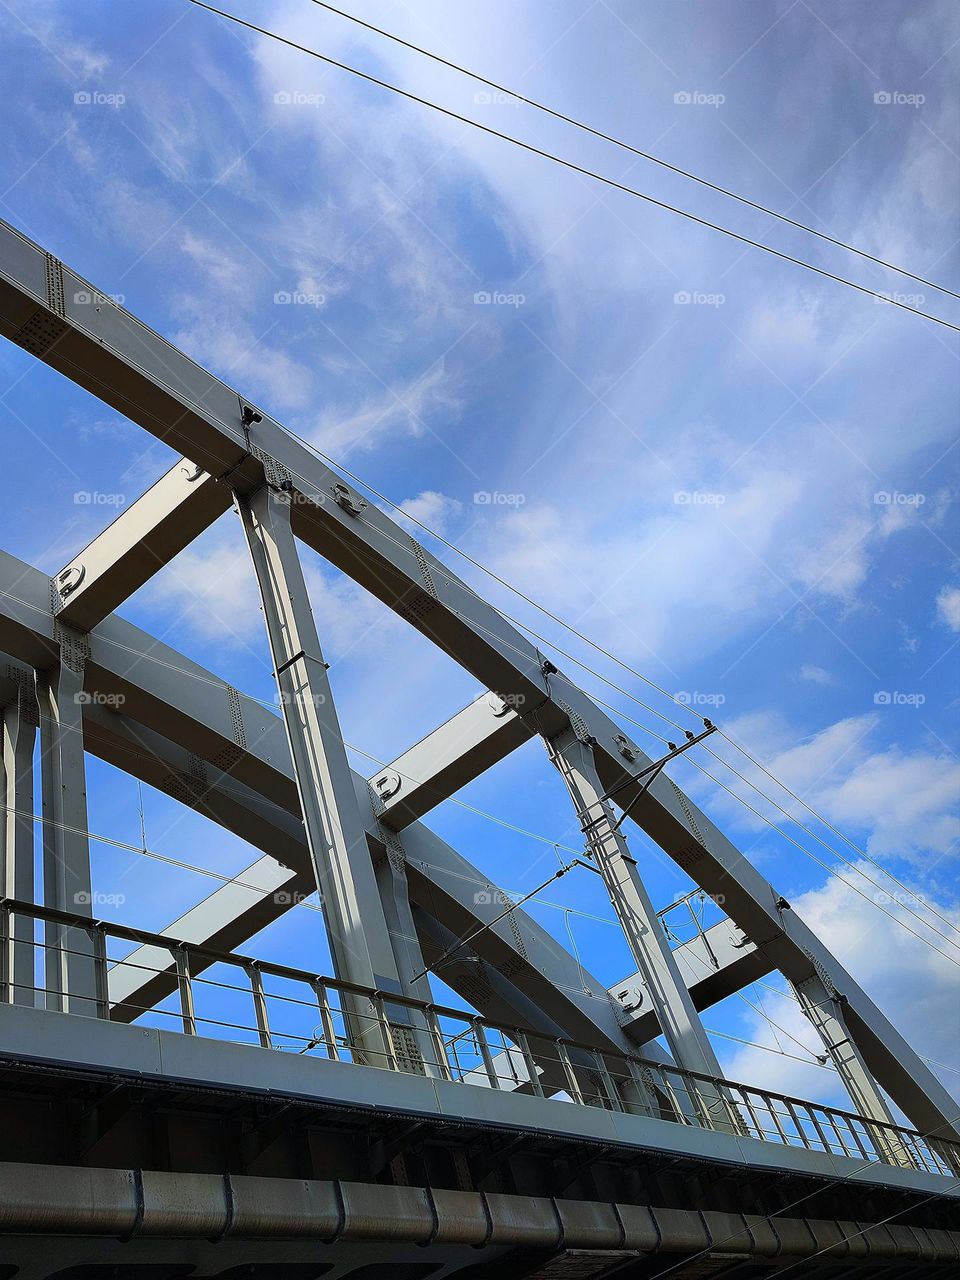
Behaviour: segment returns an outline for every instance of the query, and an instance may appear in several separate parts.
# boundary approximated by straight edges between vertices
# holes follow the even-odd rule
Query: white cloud
[[[957,965],[934,949],[960,958],[960,951],[937,932],[958,938],[951,926],[926,914],[932,926],[921,925],[896,899],[897,887],[889,883],[892,901],[883,903],[887,916],[872,902],[859,897],[840,879],[833,877],[824,884],[792,899],[792,907],[919,1053],[955,1069],[960,1068],[960,1007],[956,1001]],[[721,1039],[716,1043],[730,1078],[757,1083],[788,1094],[850,1105],[837,1078],[820,1069],[755,1048],[728,1049]],[[765,1012],[815,1054],[824,1052],[820,1039],[796,1005],[760,988]],[[776,1048],[776,1036],[762,1015],[746,1014],[743,1037]],[[930,905],[960,928],[960,903],[935,899]],[[960,1073],[932,1068],[951,1092],[957,1092]],[[779,1044],[789,1053],[804,1056],[804,1050],[782,1033]],[[896,921],[903,921],[926,940],[914,937]],[[776,974],[766,982],[787,986]],[[858,864],[875,877],[878,872],[868,864]],[[744,993],[757,1006],[757,991]],[[855,885],[858,877],[852,871],[845,873]]]
[[[816,684],[826,687],[837,684],[837,678],[832,673],[821,667],[814,664],[803,664],[800,669],[799,673],[801,678]]]
[[[798,795],[843,831],[862,841],[871,856],[911,859],[932,876],[940,859],[954,854],[960,831],[956,803],[960,790],[960,762],[950,755],[922,748],[909,752],[895,745],[874,749],[870,741],[882,722],[878,714],[843,719],[802,740],[783,719],[763,712],[729,723],[727,731]],[[766,776],[727,747],[725,753],[736,768],[786,809],[829,842],[836,839]],[[722,793],[712,801],[729,819],[759,831],[763,825]],[[739,790],[755,806],[782,825],[784,818],[740,783]],[[829,852],[801,833],[800,839],[818,858],[833,860]],[[846,858],[852,856],[848,846],[837,845]]]
[[[325,408],[319,423],[308,434],[316,446],[341,458],[352,449],[371,450],[392,434],[399,433],[416,439],[425,434],[434,415],[443,414],[443,428],[456,421],[461,405],[454,388],[455,381],[447,372],[441,359],[424,373],[369,395],[351,409],[342,404]]]
[[[448,531],[452,518],[462,510],[462,503],[457,499],[433,490],[425,490],[415,497],[404,499],[398,504],[403,508],[403,512],[397,512],[391,507],[383,507],[387,514],[409,528],[412,534],[420,540],[424,534],[424,530],[419,526],[424,525],[433,532],[444,534]]]
[[[936,602],[938,618],[953,631],[960,632],[960,588],[948,586],[944,586],[939,593]]]

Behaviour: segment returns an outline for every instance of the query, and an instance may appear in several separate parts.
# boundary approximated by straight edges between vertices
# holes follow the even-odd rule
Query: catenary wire
[[[387,503],[444,545],[543,614],[559,624],[576,637],[667,698],[679,708],[700,719],[690,707],[625,662],[517,588],[415,517],[407,513],[401,505],[396,503],[338,462],[327,455],[305,438],[290,431],[291,435],[325,462],[341,471],[382,501]],[[822,823],[864,859],[872,864],[916,901],[922,902],[927,910],[960,934],[960,928],[926,901],[925,897],[910,889],[891,872],[832,824],[815,809],[777,778],[773,773],[720,728],[721,736],[755,766],[761,769],[766,775],[806,809],[816,820]],[[637,697],[530,627],[496,606],[489,605],[506,620],[550,647],[567,660],[571,661],[637,705],[650,712],[682,732],[683,728],[678,722]],[[840,854],[752,782],[747,782],[753,789],[814,839],[850,865]],[[465,587],[477,599],[487,604],[469,585],[453,577],[447,577],[448,581]],[[733,771],[738,772],[709,748],[705,748],[708,753]],[[385,537],[399,547],[401,543],[381,531]],[[465,615],[458,614],[466,621],[479,626]],[[856,868],[876,888],[880,888],[860,870]],[[924,918],[907,908],[919,921]],[[608,708],[620,715],[625,714],[614,708]],[[299,476],[300,480],[307,484],[305,477]],[[648,733],[653,732],[638,724]],[[441,576],[447,575],[441,569]]]
[[[581,640],[666,697],[677,706],[696,716],[692,709],[617,657],[524,593],[452,543],[445,539],[425,524],[407,513],[400,505],[395,503],[366,482],[320,450],[308,440],[291,432],[291,435],[325,462],[342,471],[381,500],[386,502],[422,528],[426,532],[545,615],[569,631]],[[880,864],[824,818],[816,810],[773,775],[768,769],[755,759],[727,734],[720,730],[722,736],[754,765],[762,769],[772,780],[801,804],[811,815],[830,829],[867,861],[872,864],[916,901],[921,902],[934,915],[960,934],[960,928],[927,903],[924,896],[911,890],[891,872]],[[682,732],[683,728],[678,722],[646,703],[558,645],[550,639],[537,632],[527,625],[496,606],[487,605],[492,608],[503,618],[545,644],[567,660],[571,661],[637,705],[654,714]],[[753,782],[743,776],[728,762],[707,747],[703,748],[715,759],[733,772],[750,786],[769,803],[779,810],[789,820],[858,873],[873,887],[882,891],[880,886],[818,835],[788,811]],[[668,740],[628,717],[617,708],[611,707],[595,696],[591,695],[601,705],[628,720],[641,729],[664,742]],[[926,927],[931,928],[940,937],[955,944],[904,902],[904,909]],[[469,585],[453,577],[448,576],[447,581],[465,587],[477,599],[487,604]],[[482,630],[486,630],[473,619],[448,606],[464,620]],[[500,643],[504,643],[520,656],[524,658],[528,657],[498,636]],[[380,534],[402,549],[402,544],[381,530]],[[296,477],[306,484],[306,477]],[[447,576],[442,568],[440,576]]]
[[[305,54],[435,111],[560,165],[565,168],[740,242],[881,301],[960,333],[960,325],[822,268],[680,208],[514,136],[493,128],[340,61],[271,30],[199,0],[186,0],[192,5]]]
[[[888,269],[956,298],[960,298],[957,292],[817,229],[659,157],[619,138],[463,66],[322,0],[311,0],[315,5],[499,92],[505,94],[528,106],[715,192]]]
[[[694,760],[689,761],[694,765],[717,785],[721,786],[732,797],[765,822],[775,831],[824,869],[841,880],[841,882],[852,888],[867,902],[873,901],[841,876],[835,870],[824,863],[803,846],[793,839],[778,826],[756,810],[728,787],[727,787]],[[882,905],[874,901],[873,903],[881,912],[897,922],[905,929],[915,937],[932,947],[933,950],[947,959],[952,959],[943,952],[927,939],[923,938],[922,935],[918,934],[912,929],[899,917],[890,912],[886,911]],[[605,707],[637,727],[654,737],[659,739],[664,742],[667,741],[662,736],[655,733],[647,727],[640,724],[625,713],[605,702],[594,695],[591,695],[598,704]],[[193,672],[190,672],[186,669],[157,658],[153,655],[148,654],[146,655],[137,655],[142,657],[145,656],[155,661],[159,662],[170,669],[192,675],[194,675],[203,682],[213,685],[217,687],[222,687],[220,683],[207,677],[200,676]],[[8,592],[2,592],[1,594],[11,599],[34,608],[38,612],[42,612],[38,606],[30,606],[29,602],[21,600]],[[540,839],[543,842],[553,845],[556,842],[551,841],[546,837],[537,837],[533,833],[525,832],[518,828],[521,834],[529,835],[536,839]],[[930,927],[928,923],[924,921],[912,911],[904,905],[904,909],[911,915],[921,924],[925,927]],[[482,814],[501,825],[508,826],[513,825],[492,815]],[[857,867],[852,868],[861,874],[865,880],[875,888],[879,887]],[[527,657],[521,652],[500,637],[500,642],[505,644],[520,656]],[[459,615],[481,630],[485,630],[482,625],[466,617],[466,615]],[[575,659],[570,655],[563,655],[568,657],[573,661],[578,662],[579,665],[584,666],[585,664],[579,663],[579,660]],[[596,672],[591,672],[598,678],[605,680],[603,676]],[[564,652],[555,646],[550,646],[555,648],[558,653]],[[938,937],[943,937],[937,930],[936,932]],[[771,803],[775,803],[768,798],[770,797],[765,797]],[[127,646],[120,645],[121,648],[127,648]],[[390,540],[396,543],[395,539]],[[131,649],[131,653],[136,652]],[[272,704],[266,703],[264,705],[270,705]],[[463,803],[458,801],[454,803]],[[469,808],[472,806],[463,806]],[[297,478],[303,479],[302,476]],[[475,811],[480,813],[483,811]],[[550,643],[546,640],[545,643]],[[606,683],[611,683],[607,680]],[[590,670],[590,668],[584,668]]]

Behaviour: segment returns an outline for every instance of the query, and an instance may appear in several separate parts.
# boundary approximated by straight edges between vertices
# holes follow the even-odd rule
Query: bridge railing
[[[874,1163],[880,1162],[946,1176],[960,1176],[960,1145],[903,1127],[743,1083],[696,1073],[631,1055],[504,1024],[461,1010],[367,988],[287,966],[16,900],[0,899],[0,1002],[25,1004],[103,1019],[111,1018],[323,1059],[423,1075],[471,1086],[551,1098],[563,1102],[634,1114]],[[131,992],[162,975],[175,991],[151,1006],[116,997],[117,990]],[[62,977],[76,961],[89,975],[85,991],[62,992]],[[24,947],[30,949],[31,965],[23,965]],[[23,979],[28,967],[34,982]]]

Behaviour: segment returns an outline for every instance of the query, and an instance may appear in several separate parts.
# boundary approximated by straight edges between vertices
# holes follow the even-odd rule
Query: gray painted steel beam
[[[67,635],[61,640],[61,659],[53,667],[37,673],[37,700],[39,705],[42,789],[44,902],[48,906],[85,916],[93,916],[87,813],[82,712],[84,692],[83,660]],[[45,951],[45,999],[47,1009],[96,1017],[98,1012],[93,939],[84,931],[47,922],[44,927]]]
[[[345,481],[265,414],[245,424],[242,398],[95,290],[98,306],[76,306],[70,298],[91,287],[52,256],[5,224],[0,225],[0,332],[87,388],[214,474],[261,474],[264,459],[285,470],[300,497],[293,512],[296,534],[391,607],[551,738],[572,724],[595,741],[600,782],[606,791],[629,780],[649,762],[593,700],[559,672],[547,667],[530,641],[377,508],[368,506]],[[926,1065],[811,931],[779,904],[779,894],[668,777],[661,775],[631,810],[631,816],[704,890],[723,895],[728,913],[792,981],[802,981],[821,965],[849,1003],[848,1024],[874,1077],[920,1129],[960,1138],[954,1101]],[[623,806],[638,796],[639,783],[618,793]]]
[[[681,977],[698,1012],[708,1008],[774,971],[775,967],[763,951],[755,946],[730,920],[723,920],[693,938],[674,947],[673,954]],[[628,1011],[629,1019],[626,1025],[630,1035],[639,1042],[644,1042],[659,1033],[657,1019],[651,1003],[644,993],[641,974],[637,972],[611,987],[609,992]]]
[[[232,491],[224,485],[184,458],[120,515],[53,578],[59,620],[86,632],[109,615],[232,505]]]
[[[550,758],[564,779],[593,858],[642,977],[642,983],[671,1053],[680,1067],[712,1077],[722,1077],[722,1071],[647,892],[622,830],[615,823],[612,805],[605,798],[595,764],[592,744],[582,741],[572,727],[546,742]],[[701,1091],[714,1128],[732,1124],[733,1111],[719,1089],[705,1085]]]
[[[257,577],[308,846],[325,918],[337,978],[384,991],[400,992],[399,974],[389,937],[329,681],[291,527],[289,497],[265,485],[249,497],[237,501]],[[367,1025],[364,1031],[374,1035],[377,1029]]]
[[[4,811],[0,818],[0,871],[4,896],[30,902],[34,901],[34,756],[39,718],[33,680],[25,673],[11,670],[12,699],[2,710],[2,750],[1,765]],[[8,1002],[33,1006],[35,1002],[34,929],[32,920],[22,916],[6,920],[2,960],[3,978],[6,988],[3,998]]]
[[[382,805],[381,822],[398,830],[416,820],[534,736],[529,726],[495,694],[485,693],[455,716],[433,731],[372,777],[371,784]]]

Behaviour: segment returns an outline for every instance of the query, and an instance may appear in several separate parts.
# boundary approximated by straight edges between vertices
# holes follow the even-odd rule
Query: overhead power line
[[[678,706],[695,715],[686,704],[680,703],[667,692],[611,653],[597,644],[575,628],[494,573],[454,544],[448,541],[413,516],[406,516],[427,532],[479,569],[592,647],[664,695]],[[741,774],[727,761],[706,747],[708,754],[746,783],[759,795],[799,828],[849,867],[875,890],[882,889],[861,868],[852,863],[818,835],[793,815],[752,781]],[[762,769],[767,775],[807,809],[814,817],[835,831],[854,849],[918,902],[923,902],[929,911],[958,932],[956,925],[934,908],[925,902],[924,898],[910,890],[890,872],[863,851],[852,841],[841,833],[809,805],[777,779],[774,775],[740,747],[735,741],[724,734],[725,738],[748,759]],[[504,611],[496,608],[497,613],[507,621],[522,629],[548,645],[556,652],[579,666],[604,683],[633,702],[663,719],[674,727],[682,731],[682,727],[668,716],[643,702],[599,672],[589,666]],[[736,793],[717,780],[692,759],[696,767],[752,813],[762,818],[763,821],[816,863],[838,877],[845,884],[850,884],[840,876],[835,869],[828,866],[797,841],[792,839],[783,829],[761,814]],[[387,503],[402,514],[407,515],[404,509],[335,460],[327,456],[308,440],[291,432],[294,437],[322,459],[348,476],[378,498]],[[621,709],[613,707],[594,694],[590,694],[598,704],[661,742],[668,742],[665,737],[627,715]],[[920,924],[932,930],[936,936],[954,946],[958,945],[915,911],[906,903],[902,903],[903,910]],[[899,923],[916,937],[930,945],[938,954],[945,955],[936,946],[907,926],[899,917],[885,910],[881,904],[874,901],[874,905]],[[454,610],[465,622],[481,631],[487,630],[480,623],[466,615]],[[502,637],[497,636],[498,643],[505,645],[522,658],[526,656]],[[397,541],[381,531],[381,535],[398,545]],[[463,584],[478,599],[482,599],[467,584]],[[445,576],[444,570],[440,568],[437,572]],[[861,893],[865,900],[871,901],[866,895]],[[305,484],[305,477],[297,476]],[[460,580],[447,578],[452,582]]]
[[[479,570],[593,649],[666,698],[677,707],[697,719],[702,719],[693,710],[635,668],[573,626],[434,530],[341,463],[323,452],[309,440],[290,430],[291,435],[322,460],[341,472]],[[874,858],[789,787],[721,728],[719,733],[729,744],[853,850],[952,930],[960,935],[960,928]],[[634,703],[682,732],[684,728],[678,722],[628,691],[504,610],[491,605],[504,618]],[[862,871],[759,787],[756,783],[740,774],[730,763],[706,747],[707,753],[734,773],[793,823],[863,877],[875,889],[881,888]],[[668,740],[592,694],[599,704],[662,742]],[[487,604],[470,586],[448,576],[448,581],[465,586],[476,599]],[[933,927],[904,902],[904,909],[927,927]],[[476,621],[460,614],[470,624],[483,629]],[[945,936],[935,927],[936,936]]]
[[[880,301],[920,316],[941,326],[960,332],[960,325],[820,267],[652,196],[566,158],[487,125],[302,44],[278,33],[199,0],[187,0],[187,3],[344,71],[361,79],[509,143],[579,174],[730,238],[841,284]]]
[[[606,132],[435,53],[322,0],[311,0],[315,5],[499,92],[594,137],[600,139],[726,197],[913,280],[959,299],[960,293],[877,256],[683,168]]]

